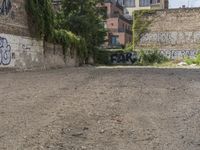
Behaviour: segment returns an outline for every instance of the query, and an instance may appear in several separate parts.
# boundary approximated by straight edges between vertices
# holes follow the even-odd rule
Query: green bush
[[[99,64],[110,65],[111,64],[110,59],[111,52],[109,51],[102,50],[98,50],[95,55],[95,63]]]
[[[139,64],[142,65],[149,65],[157,63],[157,64],[167,61],[168,59],[158,51],[156,50],[151,50],[147,51],[141,50],[139,53]]]
[[[185,60],[186,64],[190,65],[194,63],[194,60],[189,58],[186,58]]]
[[[185,62],[189,65],[193,64],[200,65],[200,54],[198,54],[194,59],[188,58],[185,59]]]
[[[200,65],[200,55],[199,53],[196,57],[195,62],[195,64]]]

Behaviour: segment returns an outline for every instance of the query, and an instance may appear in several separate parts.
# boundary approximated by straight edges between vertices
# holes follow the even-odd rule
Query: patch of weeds
[[[195,58],[191,59],[193,58],[186,58],[184,61],[187,63],[185,64],[192,65],[193,64],[200,65],[200,54],[198,54]]]
[[[168,61],[168,59],[162,54],[157,50],[151,50],[147,51],[141,50],[139,53],[139,62],[137,62],[141,65],[147,65],[160,64]]]

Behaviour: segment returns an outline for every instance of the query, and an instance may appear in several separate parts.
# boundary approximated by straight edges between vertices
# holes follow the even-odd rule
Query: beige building
[[[169,0],[150,0],[150,5],[152,9],[168,9],[169,5]]]
[[[124,6],[124,13],[126,17],[128,17],[132,18],[133,11],[137,10],[146,9],[168,9],[168,0],[118,0],[121,5]]]

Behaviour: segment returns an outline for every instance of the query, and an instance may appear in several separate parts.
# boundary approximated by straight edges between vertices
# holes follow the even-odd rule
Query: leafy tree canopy
[[[59,28],[63,28],[67,30],[69,30],[78,35],[84,38],[86,42],[88,50],[92,53],[94,49],[103,43],[106,32],[104,28],[103,20],[106,18],[103,18],[105,12],[99,7],[97,7],[97,4],[102,2],[104,0],[80,0],[76,1],[72,0],[63,0],[62,3],[62,10],[57,16],[57,27]]]
[[[83,57],[87,57],[88,54],[92,54],[97,47],[101,45],[104,41],[104,39],[106,32],[104,28],[103,22],[104,18],[103,19],[104,13],[101,8],[97,7],[98,2],[99,4],[103,0],[62,0],[62,9],[58,12],[53,10],[51,0],[26,0],[26,9],[29,17],[28,18],[30,26],[30,29],[34,35],[47,41],[55,42],[63,45],[64,48],[74,48],[78,49],[78,54]]]

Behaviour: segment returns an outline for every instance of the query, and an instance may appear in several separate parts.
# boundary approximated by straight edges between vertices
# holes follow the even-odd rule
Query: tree
[[[105,35],[106,35],[106,31],[104,28],[103,20],[104,12],[98,7],[97,6],[98,3],[102,2],[102,0],[81,0],[77,1],[71,0],[63,0],[62,5],[62,12],[60,12],[57,16],[57,22],[59,22],[62,24],[57,24],[58,29],[59,28],[63,28],[67,30],[69,30],[78,35],[84,38],[86,42],[86,44],[90,54],[92,54],[97,47],[101,45],[104,41]]]
[[[76,49],[79,56],[83,61],[87,58],[88,54],[93,54],[95,49],[104,41],[105,33],[104,25],[102,23],[103,19],[102,17],[102,13],[99,8],[95,7],[100,0],[83,0],[79,1],[71,0],[63,0],[62,7],[60,12],[55,13],[52,8],[51,0],[26,0],[26,10],[28,14],[28,18],[31,32],[33,36],[43,39],[44,43],[47,41],[52,42],[63,45],[63,53],[65,54],[67,49]]]

